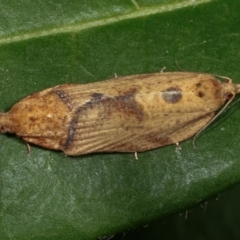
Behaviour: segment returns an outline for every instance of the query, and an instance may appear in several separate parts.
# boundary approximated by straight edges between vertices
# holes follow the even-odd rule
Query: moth
[[[14,105],[8,113],[0,113],[0,133],[14,133],[19,136],[25,141],[46,148],[63,151],[67,155],[81,155],[96,152],[141,152],[180,142],[193,136],[207,126],[214,118],[219,109],[230,102],[240,91],[240,85],[234,84],[228,78],[223,81],[218,80],[215,76],[208,74],[184,72],[161,72],[157,73],[120,77],[99,82],[84,84],[69,84],[56,86],[30,95]]]

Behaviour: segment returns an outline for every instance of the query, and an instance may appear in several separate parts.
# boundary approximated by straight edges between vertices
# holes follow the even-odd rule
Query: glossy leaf
[[[0,83],[1,111],[8,111],[13,104],[31,93],[56,85],[66,83],[83,83],[99,81],[117,76],[143,73],[156,72],[166,67],[166,71],[178,71],[175,59],[182,69],[190,71],[215,73],[233,78],[235,82],[240,82],[238,75],[239,63],[239,18],[240,2],[233,0],[206,1],[202,0],[188,1],[121,0],[89,1],[26,1],[10,1],[0,1]],[[206,130],[197,139],[197,149],[192,148],[192,140],[183,142],[181,151],[174,146],[170,146],[139,154],[139,161],[134,160],[134,154],[93,154],[77,157],[66,157],[61,153],[32,146],[29,156],[23,141],[13,135],[1,135],[0,184],[0,235],[2,239],[93,239],[129,229],[186,209],[240,182],[239,144],[240,136],[238,99]]]

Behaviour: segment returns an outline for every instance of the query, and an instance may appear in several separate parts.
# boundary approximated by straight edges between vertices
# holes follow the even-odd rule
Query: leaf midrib
[[[91,21],[85,22],[74,23],[63,25],[54,26],[53,28],[43,29],[38,30],[34,31],[24,32],[18,32],[17,34],[13,34],[0,38],[0,44],[8,44],[14,42],[29,40],[30,39],[43,37],[63,33],[72,33],[100,26],[103,26],[117,22],[135,18],[148,16],[153,15],[158,13],[167,12],[191,6],[194,6],[212,1],[213,0],[186,0],[179,3],[163,4],[163,5],[147,7],[140,7],[135,0],[132,0],[133,4],[135,7],[135,11],[127,12],[110,17]]]

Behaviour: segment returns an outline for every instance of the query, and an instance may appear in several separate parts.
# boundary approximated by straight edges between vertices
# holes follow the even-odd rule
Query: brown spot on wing
[[[162,96],[165,101],[169,103],[173,103],[173,104],[178,102],[182,97],[181,89],[177,87],[171,87],[167,89],[168,90],[163,91]]]
[[[198,94],[199,97],[201,98],[205,96],[205,93],[201,91],[199,91]]]

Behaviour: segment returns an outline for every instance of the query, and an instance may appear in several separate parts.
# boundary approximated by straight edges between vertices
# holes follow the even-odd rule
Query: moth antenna
[[[224,79],[225,79],[229,81],[229,83],[232,83],[232,79],[228,77],[214,74],[211,75]],[[236,88],[236,94],[234,94],[234,96],[237,94],[240,94],[240,84],[234,84]]]
[[[195,149],[197,149],[195,144],[197,136],[204,130],[214,121],[215,121],[216,118],[225,110],[235,97],[236,94],[235,93],[231,93],[232,95],[232,97],[225,105],[211,120],[201,129],[196,133],[193,139],[193,145]],[[240,90],[240,86],[239,84],[239,88]]]
[[[217,77],[228,80],[231,84],[232,83],[232,79],[228,77],[215,74],[211,74],[216,77]]]

